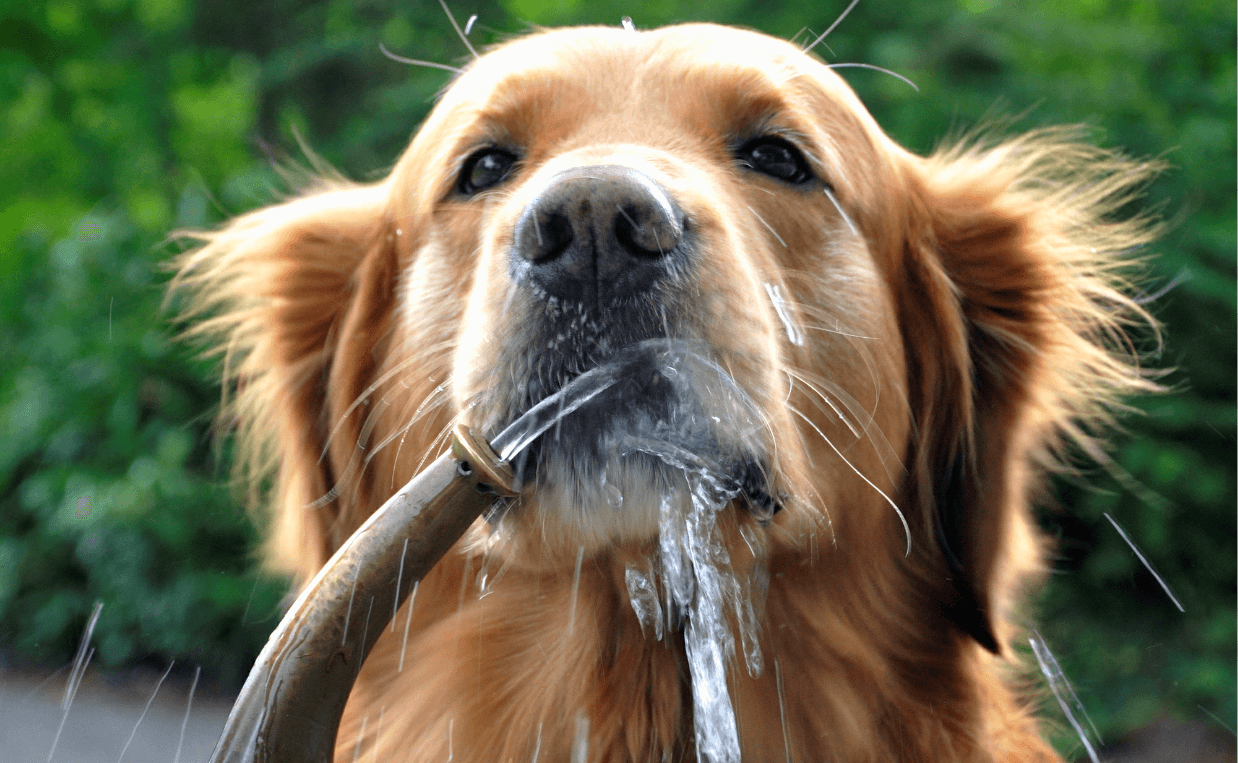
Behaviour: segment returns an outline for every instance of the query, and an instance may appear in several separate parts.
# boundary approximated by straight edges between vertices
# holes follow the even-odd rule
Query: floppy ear
[[[335,490],[356,449],[360,424],[359,416],[343,416],[374,375],[375,349],[386,334],[393,296],[396,257],[386,217],[386,186],[335,185],[291,201],[251,212],[210,233],[190,234],[205,245],[178,258],[172,290],[185,289],[193,294],[181,318],[194,322],[185,335],[210,340],[213,352],[223,356],[225,397],[221,420],[238,428],[238,464],[251,487],[251,504],[260,498],[263,483],[272,484],[274,525],[269,533],[268,562],[281,571],[310,575],[323,564],[354,523],[348,500],[336,499]]]
[[[995,147],[961,147],[912,162],[912,232],[905,251],[908,315],[934,316],[933,322],[912,322],[904,329],[911,359],[913,408],[917,415],[914,473],[921,475],[919,505],[930,508],[926,523],[938,540],[938,569],[953,580],[953,600],[943,603],[954,623],[988,649],[999,653],[1006,638],[999,629],[1021,579],[1038,568],[1041,560],[1028,504],[1048,472],[1063,467],[1061,445],[1071,439],[1092,453],[1099,447],[1091,438],[1123,394],[1157,388],[1139,369],[1123,330],[1133,322],[1155,323],[1124,291],[1123,273],[1132,263],[1131,252],[1154,236],[1146,219],[1115,218],[1159,168],[1074,142],[1070,131],[1037,132]]]

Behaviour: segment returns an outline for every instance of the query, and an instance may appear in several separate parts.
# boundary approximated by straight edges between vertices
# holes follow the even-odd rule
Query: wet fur
[[[737,568],[767,561],[772,575],[761,623],[765,670],[755,678],[736,665],[731,686],[745,761],[1057,761],[1040,736],[1018,651],[1018,596],[1042,569],[1042,549],[1028,510],[1068,439],[1086,444],[1121,394],[1152,388],[1134,365],[1122,328],[1147,317],[1122,291],[1130,253],[1151,237],[1147,223],[1114,218],[1155,169],[1082,144],[1067,130],[970,143],[920,158],[894,145],[835,74],[790,44],[738,29],[691,25],[639,33],[597,28],[549,31],[507,43],[469,66],[444,95],[388,178],[374,184],[324,183],[302,197],[247,214],[210,234],[178,263],[176,285],[192,291],[193,334],[213,338],[225,359],[226,417],[238,427],[252,485],[271,483],[268,556],[271,565],[306,580],[375,508],[438,452],[455,419],[489,429],[528,403],[529,365],[546,362],[574,373],[532,327],[542,303],[512,286],[501,260],[514,216],[544,178],[566,167],[611,162],[637,167],[662,183],[689,212],[703,256],[665,323],[671,334],[705,342],[767,417],[770,486],[786,507],[767,528],[743,511],[725,511],[720,527]],[[578,729],[586,729],[589,761],[692,760],[695,746],[682,636],[656,641],[642,632],[627,599],[623,569],[650,556],[656,494],[631,480],[623,511],[569,504],[571,491],[530,492],[495,528],[479,523],[418,587],[405,651],[403,610],[364,668],[346,712],[338,758],[423,761],[567,761]],[[802,193],[735,166],[728,140],[769,128],[797,136],[847,217],[822,193]],[[481,140],[521,145],[525,161],[503,186],[469,201],[452,194],[462,159]],[[793,346],[762,287],[779,283],[807,342]],[[910,553],[901,520],[882,494],[892,497],[910,526]]]

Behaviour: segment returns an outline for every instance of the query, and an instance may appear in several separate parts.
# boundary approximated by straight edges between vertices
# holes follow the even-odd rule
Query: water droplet
[[[575,731],[571,753],[571,763],[586,763],[588,756],[590,720],[582,709],[577,713],[575,721]]]
[[[603,488],[607,504],[612,508],[618,508],[622,506],[624,498],[623,494],[618,487],[612,484],[605,484]]]
[[[630,567],[625,570],[625,581],[631,604],[641,626],[642,632],[647,636],[652,635],[657,641],[662,639],[664,627],[664,621],[662,609],[653,575],[650,571]]]
[[[769,283],[765,283],[765,289],[778,316],[784,327],[790,343],[796,346],[802,346],[804,342],[804,335],[794,321],[780,285]]]

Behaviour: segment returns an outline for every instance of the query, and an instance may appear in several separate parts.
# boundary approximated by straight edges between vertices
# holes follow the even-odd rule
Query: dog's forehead
[[[478,64],[495,66],[502,70],[521,68],[554,70],[562,66],[601,67],[616,75],[613,66],[620,65],[629,74],[642,70],[671,70],[709,63],[733,65],[741,62],[755,69],[786,66],[811,59],[790,43],[758,32],[712,24],[683,24],[646,31],[630,31],[620,28],[596,26],[546,30],[498,45],[479,60]]]
[[[484,146],[505,146],[521,156],[527,169],[544,160],[582,147],[631,146],[672,152],[679,157],[716,157],[747,140],[770,132],[800,138],[800,146],[829,176],[831,184],[844,196],[880,186],[864,180],[885,175],[884,157],[896,150],[847,84],[820,61],[789,42],[752,31],[710,24],[687,24],[646,31],[604,27],[579,27],[538,32],[500,45],[471,62],[444,93],[397,166],[394,182],[423,189],[414,197],[429,204],[450,194],[457,173],[469,156]],[[864,193],[877,206],[880,194]]]
[[[546,31],[505,43],[473,62],[445,94],[440,107],[500,122],[506,118],[519,123],[521,112],[531,112],[544,121],[553,111],[632,112],[646,105],[646,113],[683,114],[713,110],[713,101],[732,119],[759,118],[774,111],[789,111],[807,95],[851,101],[854,97],[847,86],[820,63],[790,43],[756,32],[709,24],[689,24],[642,32],[606,27],[582,27]]]

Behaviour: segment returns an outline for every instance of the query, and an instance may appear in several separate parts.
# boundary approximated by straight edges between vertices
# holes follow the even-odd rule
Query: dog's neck
[[[371,707],[369,695],[410,698],[384,711],[384,725],[395,723],[409,731],[389,738],[420,739],[417,749],[379,750],[379,759],[444,760],[450,752],[461,759],[529,760],[536,749],[541,760],[568,760],[583,723],[591,744],[606,747],[599,760],[695,760],[691,678],[681,630],[669,630],[658,640],[642,626],[628,599],[623,572],[631,560],[624,554],[585,557],[576,576],[574,566],[497,568],[479,554],[454,554],[420,584],[406,646],[403,610],[387,638],[397,646],[375,652],[379,659],[366,664],[353,701]],[[998,685],[968,685],[961,661],[998,659],[950,632],[945,618],[936,637],[922,620],[916,630],[914,602],[869,599],[907,588],[871,580],[867,591],[837,589],[838,580],[856,580],[830,572],[842,560],[820,559],[815,565],[774,557],[761,622],[762,672],[752,676],[740,654],[732,663],[728,682],[745,760],[846,760],[918,760],[987,761],[987,743],[958,733],[999,715],[992,709],[1009,701]],[[907,629],[927,648],[900,652],[907,635],[864,626],[866,611],[881,605],[908,617]],[[1034,722],[1024,714],[1026,761],[1057,761],[1037,736]],[[349,712],[340,736],[340,750],[350,753],[364,721],[373,732],[377,719],[364,720]],[[872,653],[892,655],[885,664],[872,664]],[[873,650],[871,642],[889,642],[891,649]],[[487,585],[478,586],[483,563]],[[468,691],[446,691],[451,687],[470,686]]]

